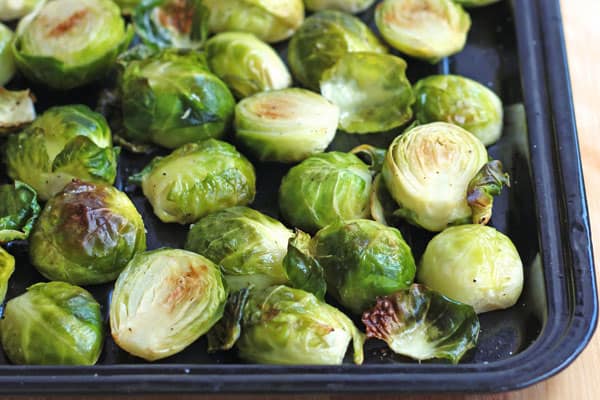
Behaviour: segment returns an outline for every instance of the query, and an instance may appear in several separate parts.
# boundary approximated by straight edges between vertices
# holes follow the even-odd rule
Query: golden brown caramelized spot
[[[163,25],[171,28],[183,34],[188,34],[191,32],[195,8],[189,4],[188,0],[173,0],[163,7],[159,8],[157,12],[159,21]]]
[[[48,36],[53,37],[61,36],[69,31],[79,23],[85,18],[89,11],[88,9],[82,9],[72,14],[67,18],[54,27],[48,32]]]
[[[264,102],[260,102],[256,103],[253,110],[259,117],[271,119],[279,119],[292,118],[294,114],[292,111],[295,103],[285,99],[278,99],[276,103],[272,101]]]
[[[391,25],[398,25],[409,24],[431,19],[432,16],[443,20],[444,16],[440,14],[440,10],[430,5],[428,1],[407,1],[390,7],[388,12],[384,15],[384,21]]]
[[[202,276],[207,272],[208,268],[206,265],[196,266],[190,265],[185,273],[177,276],[170,276],[169,279],[168,285],[173,288],[166,298],[164,302],[168,307],[169,311],[173,311],[178,305],[192,297],[194,293],[198,292],[201,288],[202,284]]]

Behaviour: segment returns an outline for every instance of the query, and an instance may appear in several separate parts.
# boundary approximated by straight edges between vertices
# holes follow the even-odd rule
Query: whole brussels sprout
[[[15,72],[15,66],[11,48],[11,44],[14,36],[13,32],[6,26],[0,22],[0,88],[5,84],[11,80]]]
[[[32,122],[35,118],[36,114],[32,96],[29,90],[17,91],[10,91],[0,87],[0,134],[15,131]]]
[[[388,150],[382,171],[382,175],[389,193],[401,208],[394,213],[412,223],[431,231],[440,231],[453,224],[476,223],[488,223],[492,213],[493,195],[499,194],[502,186],[509,184],[508,175],[502,172],[502,164],[498,161],[488,161],[488,155],[484,145],[472,134],[457,126],[440,122],[415,127],[394,139]]]
[[[356,314],[360,314],[375,303],[376,297],[390,294],[409,287],[413,281],[416,269],[411,250],[398,230],[370,220],[359,219],[343,222],[336,222],[322,229],[314,236],[311,245],[312,253],[324,269],[327,282],[328,292],[342,304]]]
[[[235,122],[236,140],[249,152],[261,161],[274,161],[288,163],[301,161],[314,154],[323,152],[332,141],[336,133],[339,117],[339,108],[320,95],[304,89],[296,88],[258,93],[241,101],[236,107]]]
[[[225,32],[215,36],[206,43],[206,51],[210,69],[228,85],[236,97],[241,98],[247,97],[260,92],[288,88],[292,82],[289,71],[277,53],[270,46],[251,34],[239,32]]]
[[[361,20],[351,15],[337,11],[328,10],[319,12],[309,17],[295,34],[290,41],[288,51],[288,61],[294,77],[304,86],[314,91],[319,91],[319,85],[323,72],[334,65],[340,57],[349,52],[364,52],[387,53],[387,49]]]
[[[30,254],[31,262],[42,275],[52,280],[59,280],[82,285],[103,283],[115,280],[119,274],[135,253],[146,250],[145,230],[142,218],[126,194],[109,185],[86,183],[75,180],[47,202],[31,234],[30,241]]]
[[[131,178],[133,182],[141,184],[144,194],[152,205],[155,213],[162,222],[176,222],[183,224],[195,222],[209,213],[239,205],[247,205],[253,201],[256,190],[256,178],[253,165],[231,145],[221,141],[210,139],[196,143],[190,143],[181,147],[165,157],[157,157],[142,171]]]
[[[471,26],[471,20],[469,15],[462,7],[451,0],[384,0],[377,6],[375,17],[376,24],[385,41],[395,48],[408,55],[434,62],[444,57],[460,52],[465,45],[468,32]]]
[[[271,43],[287,39],[297,30],[304,20],[304,6],[302,0],[203,0],[205,5],[210,11],[209,25],[211,32],[216,33],[231,31],[240,31],[254,34],[263,41]]]
[[[8,282],[14,271],[15,265],[15,258],[0,246],[0,303],[1,305],[4,301],[8,287]]]
[[[495,3],[499,2],[501,0],[454,0],[455,2],[464,6],[465,7],[477,7],[486,6]]]
[[[280,222],[255,210],[245,207],[233,207],[223,210],[214,212],[201,219],[190,228],[185,246],[186,249],[203,255],[220,266],[229,287],[233,292],[251,285],[258,289],[287,282],[287,277],[282,265],[282,261],[286,253],[291,232]]]
[[[321,79],[320,86],[322,95],[341,108],[339,128],[350,133],[373,133],[386,131],[404,124],[412,118],[412,111],[411,106],[415,100],[411,86],[406,76],[406,62],[401,58],[385,54],[358,52],[352,52],[344,55],[329,69],[324,72]]]
[[[142,1],[143,0],[113,0],[120,8],[123,15],[131,15],[135,9]]]
[[[103,321],[98,302],[85,289],[63,282],[36,283],[27,288],[27,292],[7,302],[4,311],[4,316],[0,321],[0,337],[5,353],[11,362],[18,364],[41,365],[94,365],[100,356],[104,339]]]
[[[308,11],[314,11],[312,12],[328,9],[333,9],[350,13],[357,13],[365,10],[373,4],[375,0],[304,0],[304,3]]]
[[[39,215],[40,207],[37,201],[37,194],[31,187],[16,180],[13,184],[0,185],[0,243],[5,243],[14,240],[20,240],[27,239],[35,221]]]
[[[230,296],[223,319],[215,327],[209,334],[209,351],[226,350],[235,345],[241,358],[251,362],[269,364],[292,365],[341,365],[351,340],[353,344],[355,364],[362,364],[364,336],[342,312],[320,300],[310,293],[281,285],[259,290],[244,289],[239,293]]]
[[[13,51],[17,67],[28,78],[56,89],[69,89],[84,85],[105,75],[115,62],[117,55],[127,48],[133,36],[133,29],[126,28],[118,6],[110,0],[55,0],[46,3],[35,12],[22,19],[17,29],[17,34],[13,44]]]
[[[419,282],[455,300],[471,305],[479,313],[511,307],[516,303],[523,289],[523,265],[515,246],[509,238],[492,227],[480,225],[463,225],[449,228],[434,237],[429,243],[421,260],[418,276]]]
[[[112,184],[116,178],[117,157],[120,149],[112,147],[111,131],[104,117],[83,105],[55,106],[45,112],[28,127],[20,133],[9,136],[5,149],[5,156],[8,174],[11,178],[25,182],[36,190],[41,200],[46,200],[63,189],[65,185],[75,178],[91,182]]]
[[[118,278],[111,300],[109,317],[112,336],[118,346],[132,354],[150,361],[161,359],[177,353],[195,341],[206,332],[221,318],[227,298],[227,291],[218,267],[206,258],[188,251],[165,248],[138,254],[133,258]]]
[[[369,198],[371,191],[372,176],[368,166],[353,154],[337,152],[329,152],[310,157],[298,165],[292,168],[283,179],[279,191],[279,205],[282,216],[290,225],[312,233],[332,223],[342,220],[365,218],[369,217]]]
[[[30,13],[43,2],[46,0],[2,0],[0,3],[0,21],[8,21],[18,19]]]
[[[131,61],[127,64],[122,75],[120,88],[125,139],[138,143],[153,143],[169,148],[176,148],[186,143],[205,139],[222,137],[233,119],[235,100],[224,82],[210,72],[202,55],[195,53],[184,53],[167,50],[144,59]]]
[[[496,94],[482,84],[464,77],[455,75],[434,75],[423,79],[417,82],[414,87],[415,95],[417,100],[414,106],[416,120],[422,124],[439,121],[451,123],[460,126],[478,137],[486,146],[494,143],[501,137],[503,124],[503,104]]]

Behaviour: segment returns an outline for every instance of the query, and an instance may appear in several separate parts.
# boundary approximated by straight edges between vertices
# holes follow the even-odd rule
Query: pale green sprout
[[[28,14],[45,1],[46,0],[2,0],[0,3],[0,21],[9,21],[18,19]]]
[[[15,131],[25,126],[33,121],[36,116],[33,97],[29,90],[15,91],[11,91],[0,87],[0,134]]]
[[[4,249],[5,248],[0,247],[0,305],[4,302],[8,287],[8,282],[14,271],[15,267],[15,260],[13,256]]]

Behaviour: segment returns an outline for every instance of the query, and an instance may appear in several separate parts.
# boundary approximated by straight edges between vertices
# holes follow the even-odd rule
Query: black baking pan
[[[526,287],[517,305],[511,309],[480,315],[482,329],[478,346],[457,365],[435,362],[417,363],[390,354],[383,342],[367,341],[365,363],[359,367],[349,363],[333,367],[256,365],[242,363],[233,353],[207,354],[205,340],[201,339],[179,354],[151,365],[122,352],[108,336],[98,365],[92,367],[12,366],[0,353],[0,393],[113,393],[318,392],[496,392],[522,388],[552,376],[572,362],[589,341],[596,326],[598,308],[590,231],[559,6],[559,0],[514,0],[471,11],[473,25],[465,51],[434,66],[408,58],[408,75],[412,82],[432,73],[455,73],[473,78],[489,86],[501,96],[506,107],[505,132],[500,142],[490,148],[490,153],[504,163],[512,178],[512,187],[497,199],[492,224],[513,239],[525,265]],[[148,232],[149,249],[165,246],[182,247],[188,227],[159,223],[138,188],[125,185],[126,177],[146,165],[151,155],[135,155],[123,150],[116,185],[130,195],[143,215]],[[280,180],[288,168],[280,165],[257,163],[258,194],[253,207],[277,217],[276,194]],[[65,93],[50,92],[34,85],[39,112],[52,105],[79,102],[94,106],[105,82]],[[43,279],[28,262],[26,242],[14,242],[8,249],[17,257],[17,269],[9,285],[8,298],[21,294],[27,286]],[[332,149],[347,150],[363,141],[385,147],[399,131],[366,137],[338,134]],[[431,236],[408,226],[400,226],[418,259]],[[87,287],[101,303],[106,317],[112,284]],[[29,84],[18,77],[9,87],[22,89]],[[373,9],[360,16],[373,26]]]

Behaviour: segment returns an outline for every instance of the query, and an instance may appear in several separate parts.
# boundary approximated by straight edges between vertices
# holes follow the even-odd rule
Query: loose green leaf
[[[510,188],[510,179],[508,173],[503,172],[502,163],[497,160],[493,160],[484,165],[468,186],[467,199],[473,213],[472,218],[473,223],[486,225],[491,220],[494,197],[500,194],[504,185]]]
[[[224,309],[223,317],[219,320],[207,334],[208,344],[208,353],[220,351],[231,350],[241,335],[241,324],[244,310],[251,288],[243,288],[238,291],[230,294]]]
[[[314,294],[319,299],[323,301],[327,288],[324,271],[318,261],[310,253],[310,246],[311,236],[299,230],[296,230],[294,236],[290,238],[286,255],[283,261],[285,270],[292,287],[298,288]]]
[[[0,243],[5,243],[14,240],[22,240],[27,238],[40,212],[40,207],[37,201],[37,195],[34,189],[27,185],[18,181],[13,184],[0,185]]]

